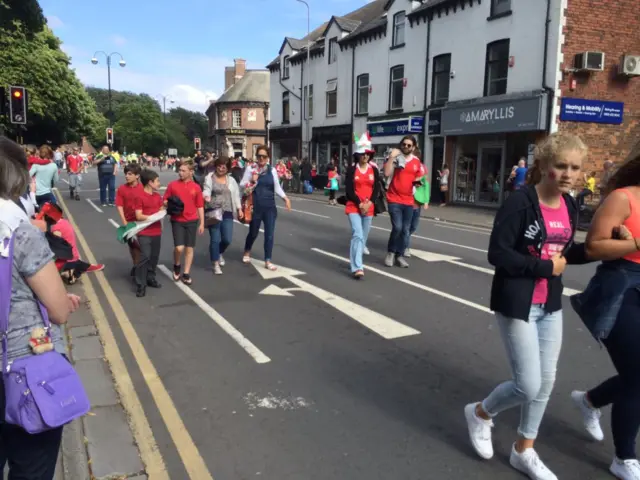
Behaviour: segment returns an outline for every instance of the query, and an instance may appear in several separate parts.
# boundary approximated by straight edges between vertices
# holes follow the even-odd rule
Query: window
[[[308,96],[307,91],[307,87],[306,85],[303,89],[304,94],[303,94],[305,101],[306,107],[305,118],[312,118],[313,116],[313,85],[309,85],[308,90],[309,88],[309,96]]]
[[[402,109],[403,105],[404,74],[404,65],[400,65],[391,68],[390,73],[390,87],[389,110],[397,110]]]
[[[283,92],[282,99],[282,123],[284,124],[288,124],[290,120],[290,111],[289,96],[289,92]]]
[[[330,80],[327,82],[326,99],[326,116],[333,116],[337,115],[337,80]]]
[[[505,94],[507,90],[507,81],[509,65],[509,39],[505,39],[489,43],[487,46],[485,76],[485,90],[484,95],[487,96]]]
[[[405,12],[400,12],[395,14],[393,18],[393,47],[404,45],[405,41]]]
[[[235,128],[242,128],[241,110],[233,110],[232,113],[232,127]]]
[[[335,63],[337,60],[337,53],[338,47],[337,42],[337,38],[333,38],[329,40],[329,56],[328,63],[331,64]]]
[[[451,54],[445,54],[434,57],[433,64],[431,102],[434,104],[443,104],[448,100],[449,94]]]
[[[357,77],[357,108],[356,110],[357,114],[368,114],[369,84],[369,74],[363,74]]]
[[[284,79],[288,79],[289,78],[290,70],[289,56],[285,56],[283,60],[282,74],[282,78]]]
[[[505,14],[511,11],[511,0],[491,0],[491,16],[495,16]]]

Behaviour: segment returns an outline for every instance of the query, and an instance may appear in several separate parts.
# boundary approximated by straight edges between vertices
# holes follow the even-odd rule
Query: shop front
[[[296,157],[300,158],[301,152],[301,148],[302,130],[301,126],[287,126],[285,127],[277,127],[269,129],[269,138],[271,149],[271,153],[272,159],[277,160],[290,157]]]
[[[548,112],[548,96],[543,90],[526,94],[513,94],[449,103],[441,110],[440,133],[447,137],[445,161],[451,169],[452,177],[450,185],[450,202],[483,206],[500,206],[513,187],[508,180],[511,171],[521,158],[527,159],[528,163],[532,162],[533,145],[546,135]]]
[[[336,160],[341,168],[341,172],[345,170],[345,166],[350,164],[349,160],[352,142],[351,135],[352,128],[350,124],[316,127],[312,127],[312,158],[316,163],[318,175],[326,177],[327,171],[327,167],[331,160]]]
[[[424,148],[425,149],[424,156],[430,178],[431,186],[439,186],[439,174],[438,172],[442,170],[445,163],[445,138],[442,134],[441,130],[442,110],[441,108],[430,109],[427,113],[427,136]],[[438,197],[432,193],[432,202],[446,201],[438,193]]]
[[[379,167],[381,168],[391,149],[399,147],[399,143],[405,135],[413,135],[417,137],[421,136],[424,130],[424,117],[420,115],[401,118],[396,118],[385,120],[381,120],[371,121],[367,123],[367,129],[371,137],[373,146],[376,152],[374,158]],[[420,138],[416,138],[419,147],[422,145]]]

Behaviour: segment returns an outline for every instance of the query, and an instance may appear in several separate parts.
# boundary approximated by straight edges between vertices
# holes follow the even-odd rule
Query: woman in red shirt
[[[363,256],[374,213],[374,205],[373,201],[380,193],[379,173],[378,169],[369,164],[374,151],[369,140],[368,134],[364,134],[356,143],[354,147],[354,164],[348,168],[345,178],[346,202],[345,212],[348,216],[351,225],[352,235],[350,247],[350,257],[351,271],[355,279],[361,279],[364,275]]]

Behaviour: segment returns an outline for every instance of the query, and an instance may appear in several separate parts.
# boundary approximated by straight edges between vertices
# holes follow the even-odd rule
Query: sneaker
[[[225,266],[226,263],[224,258],[221,254],[219,260],[219,265],[221,266]]]
[[[104,203],[100,205],[102,206],[101,207],[105,208],[108,206],[106,205],[108,204]]]
[[[610,467],[610,471],[613,475],[619,479],[624,480],[640,480],[640,462],[635,459],[621,460],[615,457]]]
[[[146,287],[144,286],[138,286],[136,292],[136,297],[141,298],[145,296],[146,294]]]
[[[477,454],[482,458],[487,460],[492,458],[494,454],[492,442],[492,438],[491,429],[494,425],[492,421],[481,418],[476,414],[477,403],[467,404],[464,410],[468,428],[469,437],[472,445]]]
[[[366,247],[364,247],[363,252],[364,255],[370,255],[370,252],[368,248]]]
[[[393,267],[394,265],[395,257],[395,253],[391,252],[389,252],[385,258],[385,260],[384,262],[386,267]]]
[[[522,453],[518,453],[515,449],[515,443],[512,447],[510,458],[510,463],[513,468],[527,475],[533,480],[558,480],[557,476],[546,467],[539,457],[536,451],[532,448],[525,449]]]
[[[217,275],[222,275],[223,273],[222,269],[221,268],[220,264],[215,264],[213,268],[214,274]]]
[[[410,248],[407,248],[405,251],[405,252],[403,256],[406,258],[411,258],[411,252]]]
[[[596,441],[601,441],[604,439],[604,435],[600,425],[600,421],[601,413],[600,409],[593,408],[587,403],[586,392],[574,391],[570,394],[572,399],[581,412],[583,419],[583,424],[588,434]]]
[[[89,272],[96,272],[104,270],[105,266],[104,264],[91,264],[86,271]],[[135,268],[133,271],[133,274],[135,274]]]
[[[408,263],[405,259],[404,256],[399,256],[396,258],[396,262],[399,267],[404,268],[409,268],[409,264]]]

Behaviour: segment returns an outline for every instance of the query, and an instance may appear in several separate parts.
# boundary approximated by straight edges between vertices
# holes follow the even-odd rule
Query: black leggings
[[[636,439],[640,426],[640,292],[633,287],[626,294],[614,327],[607,339],[603,342],[619,375],[610,378],[595,388],[588,392],[588,398],[594,407],[599,408],[612,404],[612,431],[616,454],[618,458],[623,460],[636,458]]]

